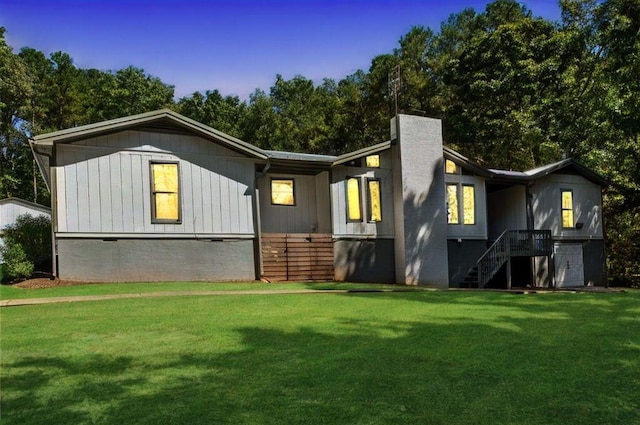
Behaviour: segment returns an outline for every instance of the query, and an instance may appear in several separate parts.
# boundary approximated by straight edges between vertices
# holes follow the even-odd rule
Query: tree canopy
[[[442,118],[445,143],[478,163],[508,169],[527,169],[572,156],[604,175],[611,183],[604,198],[610,274],[619,281],[628,282],[640,273],[640,57],[640,3],[636,0],[560,0],[561,20],[555,23],[535,16],[525,6],[513,0],[495,0],[480,13],[468,8],[452,15],[436,30],[417,25],[399,38],[397,48],[372,58],[369,70],[360,70],[337,81],[330,79],[315,82],[300,75],[287,80],[278,74],[268,92],[257,88],[246,101],[236,96],[224,96],[215,88],[174,100],[174,88],[135,66],[113,71],[77,68],[68,53],[58,52],[48,55],[26,46],[17,53],[5,42],[4,27],[0,31],[0,197],[17,196],[47,204],[49,198],[29,152],[28,137],[41,133],[167,107],[198,121],[263,148],[314,153],[343,153],[383,141],[388,137],[388,123],[396,108]],[[401,72],[397,99],[389,91],[389,78]]]

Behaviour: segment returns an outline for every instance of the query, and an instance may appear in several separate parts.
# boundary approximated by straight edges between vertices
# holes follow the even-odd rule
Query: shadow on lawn
[[[637,316],[640,311],[640,292],[623,292],[599,293],[577,292],[530,293],[478,291],[461,292],[455,291],[418,291],[400,286],[398,292],[386,292],[373,290],[353,291],[348,295],[369,298],[380,298],[420,302],[435,306],[466,305],[472,307],[503,307],[519,309],[526,312],[538,314],[543,313],[565,313],[570,315],[573,320],[593,319],[595,313],[611,315],[613,319],[628,311],[633,316]]]
[[[333,326],[321,331],[310,326],[288,331],[261,326],[235,329],[242,337],[241,351],[223,354],[206,351],[163,358],[84,356],[82,361],[60,355],[31,357],[4,366],[2,419],[4,424],[182,424],[257,423],[261,424],[444,423],[637,423],[640,419],[638,407],[640,342],[638,321],[623,331],[628,303],[617,298],[602,312],[592,312],[591,317],[609,315],[607,334],[584,327],[579,337],[570,338],[572,328],[589,319],[588,306],[560,319],[541,318],[529,313],[523,317],[501,317],[517,330],[502,328],[468,318],[448,318],[445,324],[397,320],[386,325],[350,318],[332,318]],[[456,297],[428,297],[431,304],[444,309]],[[507,295],[485,301],[513,307]],[[515,306],[534,313],[539,304]],[[541,303],[546,312],[564,309]],[[414,299],[414,294],[394,294],[390,296]],[[465,304],[478,305],[474,297],[466,297]],[[51,388],[62,388],[63,392],[51,394]]]

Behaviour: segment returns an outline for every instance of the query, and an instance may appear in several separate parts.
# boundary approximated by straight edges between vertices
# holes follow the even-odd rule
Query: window
[[[458,195],[458,184],[447,184],[447,200],[448,220],[448,224],[459,224],[459,218]]]
[[[180,203],[179,178],[179,170],[178,163],[159,163],[155,162],[150,164],[151,170],[152,200],[152,223],[180,223],[181,218]]]
[[[458,168],[456,164],[452,161],[447,159],[446,161],[445,159],[445,173],[450,174],[458,174]]]
[[[474,186],[470,185],[463,185],[463,191],[462,195],[463,203],[463,224],[468,225],[475,225],[475,191]]]
[[[475,225],[475,187],[472,185],[446,184],[447,195],[447,214],[448,224],[461,224],[461,212],[462,214],[462,224],[467,225]]]
[[[380,166],[380,156],[376,154],[377,155],[372,155],[366,156],[366,166],[368,167],[375,168],[379,168]]]
[[[380,179],[368,179],[367,182],[368,196],[369,222],[378,222],[382,221],[381,206]]]
[[[347,221],[360,221],[362,218],[361,210],[360,191],[360,180],[357,178],[347,178],[346,181],[347,214]]]
[[[573,194],[571,190],[561,190],[561,204],[562,224],[562,228],[568,229],[570,228],[574,228],[573,198]]]
[[[294,179],[271,179],[271,203],[275,205],[295,206],[294,185]]]

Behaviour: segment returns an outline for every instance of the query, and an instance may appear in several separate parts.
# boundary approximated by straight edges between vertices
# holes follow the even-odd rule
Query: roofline
[[[167,108],[149,112],[81,126],[35,136],[31,139],[35,145],[48,145],[87,138],[103,133],[116,131],[139,125],[156,121],[160,119],[167,118],[179,125],[207,138],[213,138],[222,142],[233,148],[251,156],[261,159],[267,159],[268,155],[261,149],[255,146],[172,111]]]
[[[378,144],[367,147],[351,152],[341,155],[336,158],[331,165],[333,166],[342,164],[362,157],[380,152],[390,148],[391,146],[391,141],[386,141]]]
[[[500,173],[501,170],[489,170],[495,178],[506,181],[530,181],[545,177],[569,166],[573,166],[577,168],[579,174],[591,181],[602,186],[608,186],[609,182],[603,177],[594,171],[579,162],[573,158],[568,158],[563,160],[523,172],[519,175],[509,175]]]
[[[7,197],[9,198],[0,199],[0,204],[6,204],[12,202],[33,208],[51,214],[51,208],[37,203],[25,200],[21,198],[13,197]]]
[[[458,164],[469,169],[475,173],[484,177],[490,178],[494,175],[491,171],[485,168],[474,163],[466,157],[454,150],[445,146],[443,148],[443,156],[447,159],[449,159]]]

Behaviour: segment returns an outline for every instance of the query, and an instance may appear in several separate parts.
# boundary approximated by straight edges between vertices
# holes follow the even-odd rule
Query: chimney
[[[398,283],[444,288],[449,288],[447,241],[447,221],[442,133],[442,125],[439,119],[400,114],[391,120],[391,131],[393,166],[393,185],[395,228],[395,255],[396,279]]]

